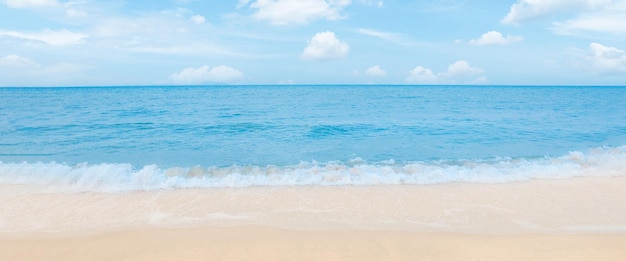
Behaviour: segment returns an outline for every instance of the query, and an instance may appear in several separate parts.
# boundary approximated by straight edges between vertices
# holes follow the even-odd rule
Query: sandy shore
[[[19,185],[0,186],[0,260],[282,260],[626,260],[626,177],[609,178],[579,178],[559,180],[541,180],[503,184],[455,184],[416,186],[346,187],[287,187],[154,191],[122,193],[61,193],[42,188]]]
[[[442,233],[374,231],[307,231],[287,230],[263,227],[211,227],[213,228],[144,229],[51,239],[36,239],[0,240],[0,260],[7,260],[611,260],[622,261],[626,256],[626,235],[508,235],[504,236]]]

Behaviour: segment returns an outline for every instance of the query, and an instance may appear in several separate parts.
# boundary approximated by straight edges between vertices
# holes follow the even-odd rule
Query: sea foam
[[[302,162],[298,164],[283,166],[268,165],[264,166],[251,165],[247,166],[205,167],[201,166],[162,168],[157,165],[148,165],[137,167],[127,163],[111,163],[95,164],[83,163],[74,165],[52,162],[28,162],[14,163],[0,162],[0,184],[28,185],[43,186],[49,191],[64,192],[83,192],[87,191],[114,192],[167,189],[269,186],[335,186],[344,185],[365,186],[370,185],[437,184],[458,182],[475,183],[502,183],[522,181],[533,179],[553,179],[594,176],[626,176],[626,146],[612,148],[596,148],[584,153],[575,151],[559,157],[486,159],[480,160],[449,160],[409,162],[400,163],[393,160],[374,162],[368,162],[359,158],[344,162]]]

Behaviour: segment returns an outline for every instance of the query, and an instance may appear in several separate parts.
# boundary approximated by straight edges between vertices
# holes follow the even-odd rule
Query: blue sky
[[[441,0],[430,1],[354,0],[253,0],[213,1],[190,0],[136,1],[113,0],[107,1],[83,0],[0,0],[0,86],[158,85],[199,84],[499,84],[600,85],[626,85],[626,0],[539,0],[483,1]]]

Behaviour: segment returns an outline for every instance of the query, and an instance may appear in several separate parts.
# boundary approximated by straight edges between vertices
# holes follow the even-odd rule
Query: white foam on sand
[[[228,188],[262,186],[355,186],[425,184],[440,184],[460,182],[467,183],[503,183],[524,181],[534,179],[554,179],[580,177],[609,177],[626,175],[626,146],[614,148],[597,148],[584,153],[575,151],[560,157],[527,158],[513,159],[508,158],[481,160],[466,160],[418,162],[396,162],[392,160],[377,162],[367,162],[359,158],[346,162],[302,162],[296,165],[278,166],[249,166],[205,167],[199,166],[163,168],[156,165],[148,165],[138,168],[130,164],[107,163],[103,164],[91,164],[85,163],[73,165],[52,162],[48,163],[37,162],[5,163],[0,162],[0,184],[45,186],[49,191],[60,192],[120,192],[188,188]]]
[[[257,225],[300,230],[381,230],[477,233],[481,234],[540,233],[612,232],[623,233],[626,221],[626,177],[586,177],[569,179],[537,180],[500,184],[460,183],[432,185],[362,186],[300,186],[158,190],[115,193],[86,192],[82,193],[63,193],[45,192],[40,186],[18,185],[0,185],[0,232],[44,232],[77,231],[155,226],[160,227],[192,227]]]

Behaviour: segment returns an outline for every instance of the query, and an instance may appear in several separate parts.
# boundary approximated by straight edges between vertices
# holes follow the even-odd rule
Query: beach
[[[457,183],[436,185],[263,187],[140,191],[124,193],[57,193],[40,187],[23,185],[3,185],[0,196],[0,260],[121,260],[224,260],[416,260],[623,260],[626,255],[626,179],[620,176],[533,180],[500,184]]]
[[[4,240],[0,241],[0,257],[4,260],[623,260],[626,255],[626,235],[591,234],[555,235],[532,234],[496,236],[470,234],[382,231],[301,231],[252,226],[231,227],[179,228],[173,229],[154,228],[150,229],[121,231],[92,235],[50,239],[25,239],[8,241]]]
[[[513,0],[506,1],[260,0],[218,1],[176,0],[162,1],[0,0],[0,219],[0,260],[464,260],[626,260],[626,0],[563,1]]]

